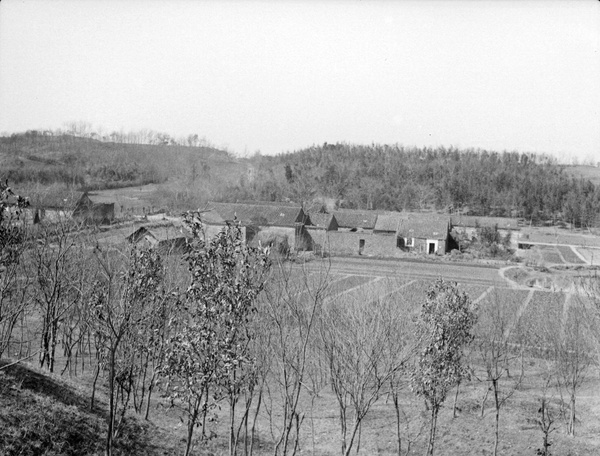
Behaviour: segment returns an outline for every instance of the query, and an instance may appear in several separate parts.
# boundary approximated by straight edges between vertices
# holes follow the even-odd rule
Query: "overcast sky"
[[[437,145],[540,152],[600,160],[600,1],[329,1],[156,1],[116,0],[54,1],[5,0],[0,3],[0,132],[12,132],[38,128],[59,128],[67,121],[82,120],[110,130],[150,128],[176,135],[198,134],[219,145],[227,144],[233,152],[274,154],[325,142],[392,143],[422,146]]]

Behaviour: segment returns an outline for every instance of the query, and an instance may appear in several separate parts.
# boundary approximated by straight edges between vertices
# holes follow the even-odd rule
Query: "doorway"
[[[428,253],[430,254],[434,254],[436,250],[436,244],[432,242],[428,243]]]

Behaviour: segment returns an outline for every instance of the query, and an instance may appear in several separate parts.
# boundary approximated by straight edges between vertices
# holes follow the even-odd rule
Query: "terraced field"
[[[331,282],[327,290],[327,301],[357,300],[366,302],[370,300],[388,298],[396,301],[410,313],[417,313],[433,280],[439,277],[457,282],[459,288],[467,293],[473,302],[481,306],[502,306],[507,309],[509,315],[514,315],[514,334],[510,335],[516,339],[523,328],[541,338],[544,332],[553,329],[539,326],[540,314],[551,315],[551,320],[557,323],[554,330],[559,330],[564,321],[568,320],[569,303],[583,303],[582,297],[560,293],[556,293],[530,288],[512,288],[498,273],[498,269],[486,267],[440,264],[377,260],[336,259],[331,262],[328,268]]]
[[[572,247],[564,245],[537,245],[536,249],[538,250],[540,255],[544,262],[551,264],[585,264],[585,262],[580,256],[576,254]]]

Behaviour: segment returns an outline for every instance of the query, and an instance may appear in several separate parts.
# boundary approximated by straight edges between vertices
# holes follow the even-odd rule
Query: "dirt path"
[[[434,280],[441,277],[447,280],[465,284],[477,284],[481,285],[507,287],[507,281],[498,272],[498,268],[483,265],[425,262],[394,260],[347,258],[330,258],[331,273],[358,275],[369,275],[377,277],[400,277],[415,280]],[[318,269],[318,263],[306,265],[310,268]]]

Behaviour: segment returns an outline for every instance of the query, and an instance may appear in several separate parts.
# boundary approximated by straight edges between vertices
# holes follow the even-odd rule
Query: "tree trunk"
[[[112,346],[110,350],[109,373],[109,409],[108,426],[106,442],[105,453],[106,456],[112,456],[113,425],[114,427],[114,379],[115,375],[114,371],[115,365],[115,351]]]
[[[500,405],[498,393],[498,385],[496,380],[494,380],[493,383],[495,403],[495,430],[494,445],[493,456],[497,456],[497,452],[499,440],[499,425]]]
[[[237,399],[233,397],[234,393],[230,395],[230,411],[229,434],[229,452],[230,456],[234,456],[236,452],[237,440],[235,434],[235,411]]]
[[[575,435],[575,399],[576,401],[575,394],[571,395],[570,407],[570,411],[569,422],[568,431],[569,435],[574,437]]]
[[[341,436],[341,442],[342,454],[345,455],[346,453],[346,448],[347,446],[346,441],[347,431],[346,416],[345,411],[342,406],[340,409],[340,414]]]
[[[345,437],[343,443],[345,447],[343,453],[345,456],[349,456],[351,452],[353,446],[354,440],[359,432],[361,424],[361,420],[357,417],[354,424],[350,438],[349,442],[346,445],[346,441]]]
[[[256,424],[262,400],[262,396],[263,392],[261,387],[258,398],[257,407],[254,416],[251,431],[250,455],[250,456],[254,455],[253,454],[255,439]]]
[[[50,358],[49,357],[50,372],[52,373],[54,372],[55,358],[55,354],[57,342],[58,324],[55,316],[52,323],[51,337]]]
[[[147,398],[145,414],[144,419],[148,421],[151,398],[151,393],[152,395],[155,379],[155,372],[153,372],[152,376],[149,383],[148,388]]]
[[[191,416],[189,416],[188,425],[187,439],[186,444],[185,456],[189,456],[192,446],[192,441],[194,428],[198,417],[199,408],[202,402],[202,398],[196,398],[194,402],[188,404],[194,409],[190,410],[191,412]]]
[[[460,386],[460,382],[457,383],[456,391],[454,399],[453,410],[453,418],[456,418],[457,402],[458,397],[459,393]]]
[[[193,436],[194,422],[190,421],[188,424],[187,440],[186,445],[185,456],[189,456],[191,449],[192,440]]]
[[[426,456],[433,456],[434,452],[434,446],[436,430],[437,423],[437,419],[439,408],[440,407],[432,403],[431,408],[431,423],[430,432],[427,450]]]
[[[481,418],[483,418],[484,414],[485,404],[487,400],[490,390],[490,388],[488,388],[483,398],[480,406]]]
[[[399,402],[397,394],[393,393],[392,392],[393,397],[393,401],[395,410],[396,418],[397,445],[397,456],[401,456],[402,441],[401,437],[400,422],[400,415]]]
[[[94,377],[92,388],[91,400],[90,407],[90,411],[94,412],[93,411],[95,398],[96,386],[100,371],[100,364],[98,363],[96,367],[96,371]]]

